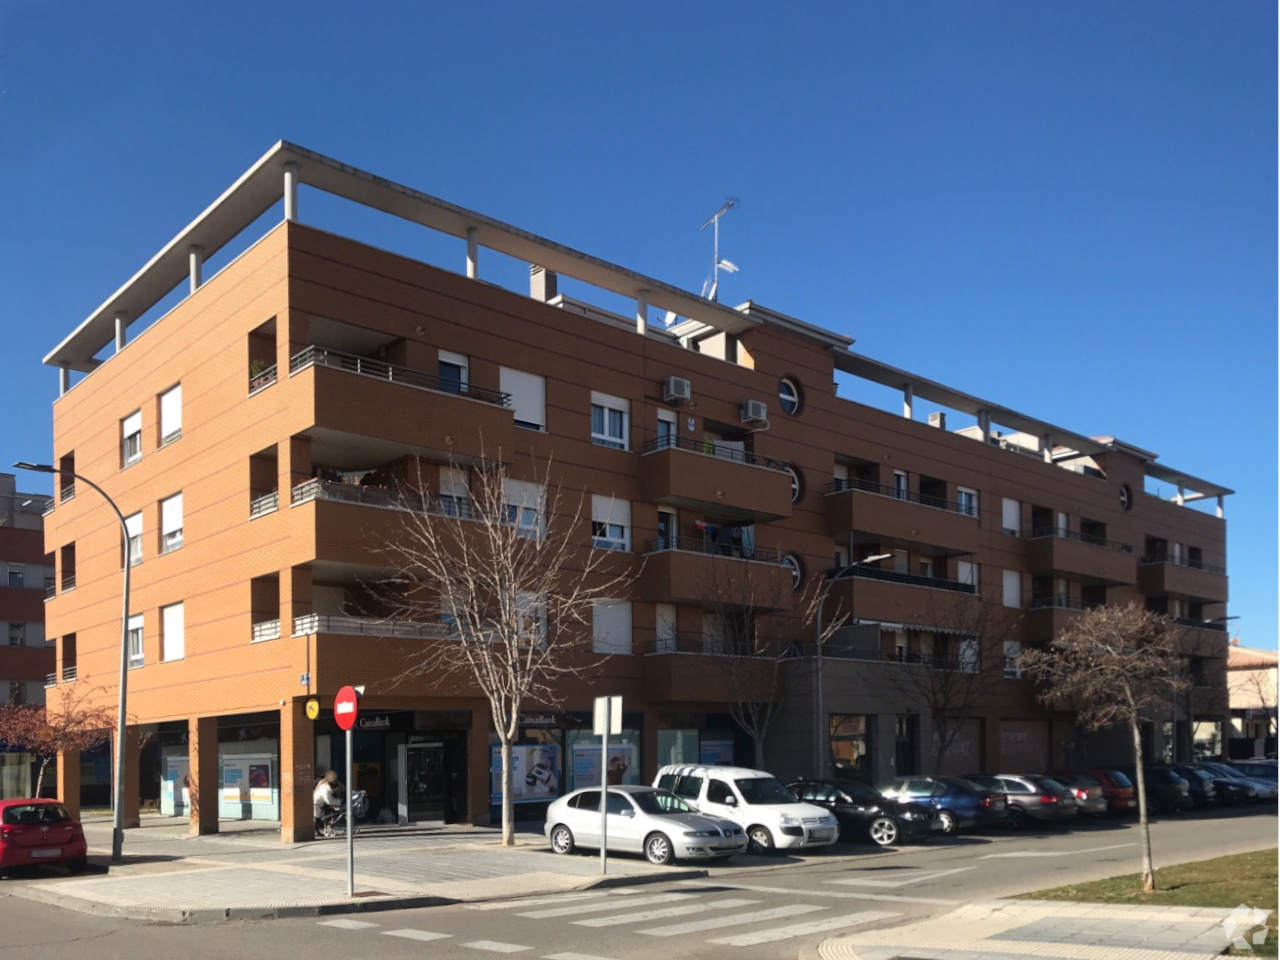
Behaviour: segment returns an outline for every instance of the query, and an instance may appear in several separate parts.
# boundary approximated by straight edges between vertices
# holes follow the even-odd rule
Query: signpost
[[[359,713],[359,699],[364,690],[363,686],[343,686],[335,696],[333,709],[335,722],[339,728],[345,731],[346,830],[347,852],[347,892],[349,897],[354,897],[354,838],[355,828],[352,799],[353,783],[353,732]]]
[[[622,732],[622,699],[619,695],[612,697],[598,697],[594,699],[594,733],[601,737],[600,792],[601,841],[600,846],[600,874],[607,875],[607,797],[609,760],[608,755],[608,742],[610,734]]]

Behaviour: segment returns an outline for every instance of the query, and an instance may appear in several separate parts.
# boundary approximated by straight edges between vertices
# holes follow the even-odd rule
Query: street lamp
[[[36,472],[68,476],[87,485],[101,495],[117,516],[125,543],[125,560],[123,572],[123,596],[121,626],[121,645],[114,787],[112,851],[111,859],[117,863],[122,859],[123,839],[123,815],[126,751],[125,747],[128,661],[128,631],[130,588],[130,559],[128,549],[129,536],[124,516],[114,501],[100,486],[73,471],[46,464],[37,464],[20,461],[14,467]]]
[[[852,571],[859,566],[877,562],[890,558],[892,554],[887,553],[865,557],[837,570],[829,576],[818,601],[816,613],[815,657],[814,741],[816,750],[821,749],[818,764],[817,777],[826,777],[829,760],[830,749],[822,732],[824,728],[823,718],[824,708],[823,659],[822,655],[823,639],[822,617],[824,604],[831,589],[835,582],[852,575]]]

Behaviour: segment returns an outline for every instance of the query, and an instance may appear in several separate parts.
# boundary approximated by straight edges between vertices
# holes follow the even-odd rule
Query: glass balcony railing
[[[447,639],[451,636],[450,626],[444,622],[422,623],[389,621],[373,618],[315,614],[294,617],[293,636],[327,634],[404,638]]]
[[[456,395],[503,407],[511,407],[512,401],[510,394],[386,363],[381,361],[311,345],[293,356],[290,361],[290,376],[312,366],[323,366],[377,379],[441,393]]]
[[[697,553],[710,556],[769,563],[779,563],[781,559],[780,549],[756,546],[749,547],[739,543],[719,543],[699,537],[663,537],[646,541],[646,550],[650,553],[673,551]]]
[[[464,519],[473,519],[472,503],[468,498],[425,494],[409,490],[395,490],[382,487],[365,487],[349,483],[312,479],[294,487],[291,494],[291,504],[296,505],[316,500],[330,501]]]
[[[1113,550],[1128,554],[1134,553],[1131,545],[1114,541],[1101,537],[1056,527],[1034,528],[1030,531],[1030,539],[1049,538],[1065,539]]]
[[[892,499],[900,500],[976,518],[979,515],[976,502],[957,502],[871,481],[858,478],[836,479],[827,488],[827,493],[834,493],[850,490],[856,490]]]
[[[789,467],[785,462],[772,458],[762,456],[740,449],[736,445],[710,440],[701,440],[672,435],[653,438],[644,444],[645,453],[671,449],[686,450],[717,459],[754,466],[759,466],[782,472],[789,472]]]
[[[867,566],[854,565],[830,571],[828,576],[841,570],[848,571],[842,577],[863,578],[914,586],[918,586],[964,593],[976,593],[976,588],[974,584],[926,575],[906,573]]]
[[[1225,576],[1227,572],[1224,567],[1164,552],[1158,552],[1141,557],[1139,565],[1166,564],[1172,564],[1217,575]]]

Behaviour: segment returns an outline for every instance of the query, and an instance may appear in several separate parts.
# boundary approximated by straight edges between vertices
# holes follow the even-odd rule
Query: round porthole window
[[[779,380],[778,395],[782,410],[789,415],[797,415],[801,409],[803,401],[802,394],[798,381],[790,377],[784,377]]]
[[[793,590],[799,590],[803,582],[804,576],[802,563],[799,557],[793,554],[784,554],[781,559],[781,565],[789,571],[791,577]]]
[[[798,469],[791,465],[787,465],[786,470],[790,477],[791,483],[791,492],[790,496],[792,504],[798,502],[804,491],[803,481]]]

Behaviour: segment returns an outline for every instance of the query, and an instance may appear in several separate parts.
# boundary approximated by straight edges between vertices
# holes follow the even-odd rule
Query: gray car
[[[1034,824],[1061,823],[1073,820],[1078,816],[1079,809],[1074,791],[1049,777],[1001,774],[997,775],[968,775],[964,778],[990,789],[1002,791],[1006,795],[1008,824],[1011,828],[1022,829]]]
[[[742,826],[725,819],[699,813],[683,799],[670,792],[646,786],[609,786],[607,797],[607,849],[611,852],[643,853],[652,864],[667,864],[676,859],[703,859],[729,857],[744,851],[749,841]],[[559,854],[570,854],[578,847],[599,849],[601,824],[599,787],[578,790],[554,801],[548,808],[544,829],[553,851]]]

